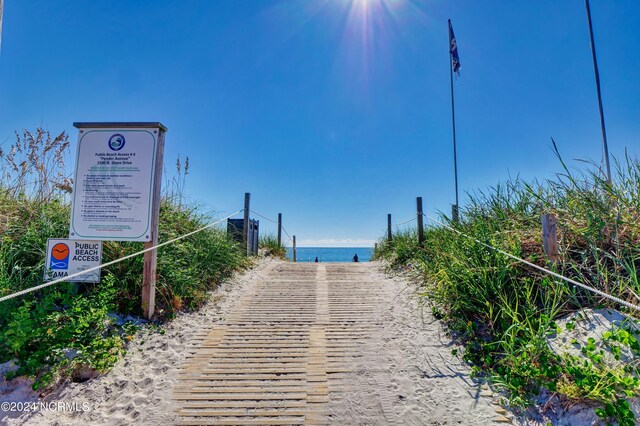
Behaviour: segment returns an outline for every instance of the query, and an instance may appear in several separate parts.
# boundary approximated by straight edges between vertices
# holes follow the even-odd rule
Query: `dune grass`
[[[463,358],[473,364],[474,373],[485,376],[505,390],[514,406],[524,406],[543,388],[566,395],[570,400],[590,400],[602,405],[595,413],[606,419],[628,425],[635,423],[625,397],[640,396],[639,365],[629,364],[620,371],[610,371],[589,347],[582,350],[590,359],[582,363],[554,354],[547,346],[547,337],[558,330],[555,320],[582,307],[610,307],[637,316],[639,312],[632,312],[592,293],[574,287],[515,261],[478,243],[474,239],[560,273],[630,302],[639,304],[638,260],[640,255],[640,161],[625,156],[624,161],[615,163],[617,172],[613,184],[609,184],[593,164],[584,172],[573,172],[560,160],[564,170],[554,180],[527,183],[517,179],[510,180],[488,190],[471,193],[459,224],[453,224],[443,214],[437,219],[472,238],[462,236],[444,226],[431,223],[425,231],[425,247],[418,247],[415,229],[395,234],[392,244],[380,239],[375,257],[389,261],[392,267],[409,267],[418,272],[424,284],[423,291],[437,317],[446,320],[453,335],[464,347]],[[558,222],[560,261],[555,265],[547,261],[543,250],[541,230],[541,214],[555,213]],[[623,345],[640,357],[637,333],[630,332]]]
[[[125,351],[127,341],[135,330],[133,324],[116,321],[118,314],[122,317],[141,315],[141,286],[143,263],[141,255],[103,269],[100,283],[91,285],[64,283],[0,303],[0,363],[14,359],[20,368],[12,375],[28,375],[35,379],[34,388],[45,389],[66,378],[77,378],[78,372],[90,368],[100,372],[108,370]],[[24,131],[7,153],[0,152],[1,181],[0,188],[0,297],[42,283],[47,238],[59,238],[68,236],[70,212],[68,197],[71,180],[66,177],[64,160],[68,145],[64,134],[52,139],[46,131],[40,129],[32,133]],[[238,244],[228,238],[225,231],[212,228],[158,249],[156,311],[158,321],[170,319],[179,311],[199,308],[206,300],[207,291],[234,271],[247,266],[248,260]],[[181,191],[185,178],[179,176],[180,189],[165,188],[160,210],[159,238],[161,242],[197,229],[213,220],[213,216],[184,203]],[[103,263],[143,249],[143,243],[103,242]]]
[[[263,252],[265,256],[269,257],[273,257],[281,259],[286,259],[286,247],[283,245],[278,243],[277,236],[270,234],[265,234],[260,236],[259,243],[259,247]]]

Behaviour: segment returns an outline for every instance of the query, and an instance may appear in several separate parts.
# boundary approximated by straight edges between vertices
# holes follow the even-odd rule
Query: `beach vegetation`
[[[279,244],[276,236],[272,234],[264,234],[260,236],[259,243],[259,247],[264,256],[277,258],[280,259],[286,259],[286,248],[283,244]]]
[[[137,256],[102,269],[100,284],[62,283],[20,296],[0,303],[0,363],[14,360],[19,367],[12,375],[26,375],[34,378],[34,388],[44,391],[63,379],[84,380],[87,371],[98,373],[106,371],[124,354],[128,342],[140,324],[143,256]],[[48,238],[62,238],[68,236],[70,212],[69,197],[73,183],[68,171],[69,143],[66,133],[53,137],[43,129],[17,134],[15,143],[0,154],[0,296],[5,296],[43,283],[46,243]],[[207,292],[234,272],[249,265],[247,259],[239,244],[228,238],[225,231],[217,228],[210,228],[174,243],[158,249],[156,305],[156,321],[161,322],[171,319],[180,311],[197,309],[207,301]],[[165,187],[160,208],[159,235],[160,242],[180,236],[200,228],[212,221],[214,216],[203,209],[185,201],[183,189],[188,166],[182,165],[182,175],[171,181],[178,187]],[[143,250],[143,243],[103,242],[103,263]]]
[[[550,335],[569,331],[575,325],[569,322],[564,330],[556,325],[559,319],[585,308],[612,308],[638,319],[640,313],[528,266],[497,251],[493,247],[634,304],[639,302],[638,260],[640,255],[640,161],[626,156],[615,164],[616,176],[611,184],[604,178],[598,166],[590,162],[583,171],[570,169],[558,154],[561,170],[553,180],[527,182],[514,178],[486,190],[470,193],[458,224],[441,214],[433,221],[426,218],[425,244],[418,246],[415,228],[396,233],[392,242],[381,239],[374,257],[388,262],[390,268],[412,271],[418,279],[424,299],[430,305],[435,316],[445,321],[452,336],[462,347],[461,354],[472,366],[475,375],[484,378],[503,390],[514,407],[526,407],[543,388],[572,402],[582,401],[599,406],[595,413],[607,421],[625,425],[635,424],[634,416],[627,399],[640,396],[638,359],[616,369],[603,361],[604,349],[619,358],[622,349],[629,350],[637,355],[639,334],[636,327],[613,329],[599,340],[593,339],[581,348],[582,356],[578,357],[553,352],[547,342]],[[541,220],[542,214],[554,214],[557,219],[560,252],[558,262],[549,262],[543,250]]]

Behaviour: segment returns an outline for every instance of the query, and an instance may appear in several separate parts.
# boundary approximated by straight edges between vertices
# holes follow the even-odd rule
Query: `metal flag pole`
[[[448,23],[449,40],[450,64],[450,80],[451,100],[452,122],[453,148],[454,166],[455,197],[455,203],[452,207],[452,220],[457,223],[458,221],[458,209],[459,203],[458,184],[457,161],[456,136],[455,115],[454,93],[453,76],[453,61],[452,38],[451,40],[452,32],[451,20],[449,18]]]
[[[0,51],[1,49],[2,30],[3,12],[3,6],[4,0],[0,0]]]
[[[612,181],[611,176],[608,146],[607,139],[601,94],[599,71],[597,63],[596,53],[592,25],[589,0],[585,0],[586,10],[590,36],[590,42],[592,54],[594,69],[597,92],[601,126],[604,150],[605,161],[606,165],[607,180],[610,185]]]

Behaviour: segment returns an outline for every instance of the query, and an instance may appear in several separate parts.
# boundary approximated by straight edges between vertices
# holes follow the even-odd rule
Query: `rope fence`
[[[407,224],[417,220],[417,219],[418,218],[414,217],[410,219],[399,223],[394,225],[394,226],[399,227]]]
[[[257,212],[253,210],[250,210],[251,212],[252,213],[259,217],[276,224],[278,223],[277,220],[272,219]]]
[[[470,236],[439,220],[425,213],[421,214],[433,222],[450,230],[485,247],[535,269],[588,291],[626,307],[640,312],[640,306],[626,301],[585,284],[560,274],[516,256],[496,247],[481,241],[474,237]]]
[[[270,218],[257,212],[253,210],[250,210],[251,212],[252,213],[259,217],[278,225],[278,221]],[[292,237],[287,231],[283,225],[280,226],[282,230],[288,238],[283,244],[285,244],[291,241],[292,241]]]
[[[51,281],[1,297],[0,298],[0,302],[8,300],[36,291],[52,286],[100,269],[106,267],[114,265],[128,259],[141,255],[145,253],[176,242],[203,231],[210,228],[235,216],[244,211],[244,209],[240,209],[224,218],[208,224],[198,229],[156,245],[122,257],[82,271]]]

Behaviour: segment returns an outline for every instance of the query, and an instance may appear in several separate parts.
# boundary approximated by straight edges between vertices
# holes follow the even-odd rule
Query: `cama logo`
[[[52,248],[50,260],[50,269],[55,270],[61,270],[68,269],[69,265],[69,260],[70,250],[67,244],[62,243],[58,243]]]
[[[125,143],[125,139],[123,135],[121,134],[113,134],[109,139],[108,144],[110,149],[114,151],[118,151],[122,149],[124,147]]]

